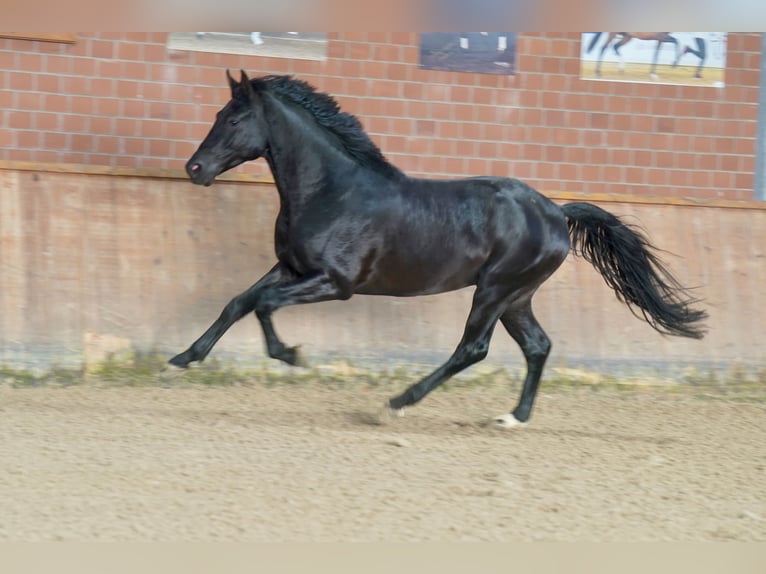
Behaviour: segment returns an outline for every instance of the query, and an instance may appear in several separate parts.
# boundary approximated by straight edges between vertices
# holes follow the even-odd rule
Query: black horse
[[[189,348],[169,361],[180,368],[205,358],[219,338],[237,321],[253,310],[262,327],[269,356],[297,366],[301,361],[296,347],[286,347],[274,331],[272,313],[283,306],[349,298],[354,294],[412,296],[440,293],[475,285],[475,294],[462,339],[447,362],[387,404],[394,412],[413,404],[455,374],[485,357],[498,319],[522,349],[528,368],[519,404],[514,411],[495,419],[503,427],[527,422],[551,343],[532,313],[531,300],[538,287],[561,265],[571,248],[595,266],[620,299],[637,311],[660,333],[698,338],[704,334],[698,324],[707,314],[689,307],[695,302],[655,256],[647,239],[606,211],[585,202],[559,206],[519,180],[496,177],[481,177],[452,181],[412,179],[388,162],[353,115],[342,112],[333,98],[290,76],[268,76],[250,80],[243,70],[239,83],[227,72],[232,98],[218,114],[211,130],[185,167],[193,183],[210,186],[219,174],[249,160],[264,157],[272,172],[281,201],[275,229],[276,265],[255,284],[229,302],[217,320]]]

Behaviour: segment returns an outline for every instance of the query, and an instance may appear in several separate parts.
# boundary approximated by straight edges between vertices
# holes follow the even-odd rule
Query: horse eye
[[[239,119],[232,119],[228,121],[231,126],[234,126],[238,124],[239,123]]]

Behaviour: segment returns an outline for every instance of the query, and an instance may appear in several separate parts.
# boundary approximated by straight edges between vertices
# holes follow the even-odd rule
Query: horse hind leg
[[[527,371],[518,405],[511,413],[506,413],[495,418],[495,422],[499,427],[510,428],[525,425],[530,416],[537,392],[543,369],[551,348],[550,340],[535,318],[531,308],[531,296],[514,304],[500,316],[500,321],[511,336],[520,346],[527,364]]]
[[[454,375],[471,365],[483,360],[488,353],[490,340],[497,321],[505,306],[505,297],[497,292],[496,286],[478,287],[474,295],[472,307],[468,317],[462,339],[453,353],[447,361],[432,373],[407,389],[401,394],[388,402],[388,408],[396,414],[400,414],[403,408],[417,403],[433,390]]]

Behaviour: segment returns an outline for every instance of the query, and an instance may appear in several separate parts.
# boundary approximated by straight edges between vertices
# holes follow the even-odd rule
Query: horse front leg
[[[287,347],[279,338],[274,329],[271,318],[273,312],[282,307],[292,305],[350,298],[352,291],[347,285],[343,285],[327,273],[320,272],[315,274],[300,277],[288,282],[269,286],[261,290],[258,294],[254,305],[255,313],[261,325],[264,334],[267,352],[269,356],[295,366],[307,366],[297,346]]]
[[[265,288],[289,279],[293,276],[281,264],[277,264],[257,282],[248,289],[235,297],[228,303],[216,321],[186,350],[170,359],[169,363],[177,367],[184,368],[188,367],[189,363],[196,361],[203,361],[216,343],[231,326],[240,319],[255,309],[258,293]],[[272,328],[270,333],[275,337]]]

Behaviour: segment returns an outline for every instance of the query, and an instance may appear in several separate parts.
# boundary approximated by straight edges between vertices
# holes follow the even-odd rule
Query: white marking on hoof
[[[528,423],[519,421],[513,414],[507,413],[496,417],[495,416],[494,421],[495,425],[501,428],[507,428],[524,427]]]
[[[171,381],[184,375],[189,368],[184,368],[168,363],[166,363],[159,373],[159,378],[161,382],[166,383]]]
[[[659,76],[657,74],[653,73],[650,74],[651,79],[655,80],[655,81],[659,80]]]
[[[380,424],[385,424],[391,421],[394,421],[403,417],[404,415],[404,408],[398,409],[392,409],[387,402],[378,412],[376,417]]]

